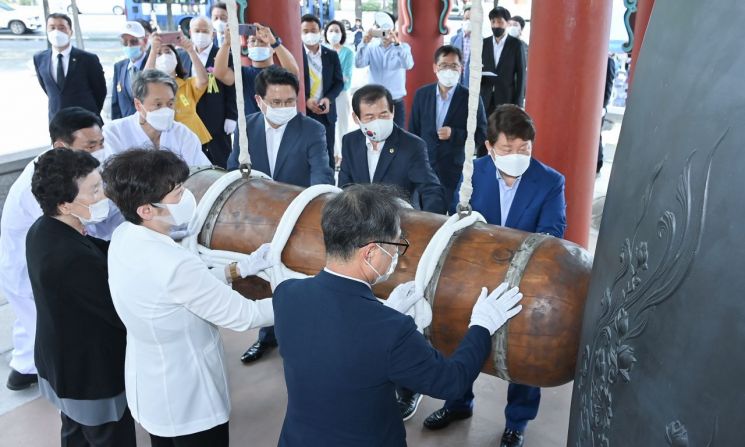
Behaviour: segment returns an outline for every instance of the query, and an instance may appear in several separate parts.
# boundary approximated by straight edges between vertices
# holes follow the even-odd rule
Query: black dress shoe
[[[419,404],[424,396],[419,393],[414,393],[409,397],[404,399],[398,398],[398,404],[401,414],[403,421],[406,421],[413,417],[418,408]]]
[[[250,363],[260,359],[266,351],[270,350],[269,349],[277,346],[277,341],[271,342],[258,340],[242,355],[240,359],[243,364]]]
[[[9,390],[18,391],[29,388],[32,385],[38,382],[38,378],[37,374],[24,374],[17,371],[12,368],[8,377],[6,386]]]
[[[471,417],[473,413],[472,409],[462,410],[456,410],[443,407],[428,416],[423,423],[424,427],[433,430],[441,429],[447,427],[452,422],[458,420],[466,419]]]
[[[523,445],[524,437],[523,433],[518,431],[509,429],[505,429],[501,440],[500,447],[522,447]]]

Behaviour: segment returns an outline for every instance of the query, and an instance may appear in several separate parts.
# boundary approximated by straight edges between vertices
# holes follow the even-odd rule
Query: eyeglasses
[[[448,69],[458,71],[456,70],[460,70],[461,66],[459,63],[447,64],[442,63],[437,65],[438,69],[441,70],[446,70]]]
[[[407,239],[402,237],[400,242],[395,242],[376,240],[367,242],[360,245],[357,247],[360,248],[365,247],[366,245],[374,243],[375,244],[383,244],[392,245],[397,247],[398,255],[400,256],[404,256],[410,245],[410,243]]]

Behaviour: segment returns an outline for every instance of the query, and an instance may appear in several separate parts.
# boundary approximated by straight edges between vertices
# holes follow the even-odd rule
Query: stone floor
[[[281,359],[276,350],[253,366],[243,366],[237,358],[255,338],[256,332],[238,333],[223,330],[223,337],[231,386],[232,411],[230,432],[231,444],[238,446],[276,446],[286,406],[286,392],[284,384]],[[0,447],[22,446],[27,447],[42,447],[58,445],[60,424],[58,412],[40,396],[36,387],[20,392],[10,392],[3,385],[9,371],[8,360],[11,347],[10,335],[13,316],[8,303],[0,295],[0,413]],[[428,414],[441,406],[441,401],[425,398],[415,416],[406,423],[408,444],[414,446],[496,446],[504,425],[503,407],[506,400],[506,383],[497,378],[481,374],[475,384],[476,404],[473,418],[456,423],[444,431],[432,432],[423,429],[422,422]],[[566,445],[572,386],[568,384],[560,387],[544,389],[538,418],[527,428],[525,445],[531,447],[555,447]],[[621,116],[611,116],[613,122],[602,132],[606,143],[606,163],[595,184],[590,250],[594,252],[599,225],[621,121]],[[150,446],[149,440],[145,432],[138,426],[138,446]]]

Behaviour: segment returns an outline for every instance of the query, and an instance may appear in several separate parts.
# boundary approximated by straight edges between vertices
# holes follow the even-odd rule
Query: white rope
[[[415,275],[415,291],[424,297],[424,292],[431,281],[435,272],[437,265],[455,233],[460,230],[470,226],[477,222],[486,223],[484,218],[479,212],[474,212],[461,219],[458,214],[451,216],[437,231],[433,236],[422,254]],[[430,302],[425,297],[415,303],[406,314],[413,317],[420,332],[430,325],[432,320],[432,311]]]
[[[474,136],[477,125],[477,121],[482,71],[482,53],[483,41],[482,34],[483,12],[483,5],[481,1],[476,1],[472,3],[470,24],[472,24],[471,39],[471,50],[468,109],[467,130],[467,136],[465,148],[465,161],[463,167],[463,178],[459,193],[459,210],[470,210],[470,201],[473,190],[472,181],[475,146]]]
[[[227,0],[228,15],[228,19],[231,41],[231,53],[234,66],[234,72],[236,96],[239,120],[239,129],[243,126],[245,127],[246,117],[244,103],[244,92],[242,72],[242,63],[239,31],[239,24],[237,12],[237,5],[235,0]],[[251,162],[250,155],[248,151],[248,144],[247,129],[243,128],[243,132],[239,130],[239,165],[242,166],[246,165],[250,168]]]

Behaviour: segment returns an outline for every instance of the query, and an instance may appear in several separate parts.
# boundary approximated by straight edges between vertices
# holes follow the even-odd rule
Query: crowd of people
[[[239,124],[226,4],[214,3],[210,16],[191,19],[189,35],[165,36],[144,22],[128,21],[119,38],[125,58],[115,64],[111,98],[111,123],[100,119],[107,87],[98,57],[71,46],[72,22],[64,13],[47,17],[47,34],[52,48],[33,56],[39,81],[49,98],[51,148],[29,163],[9,191],[0,222],[0,284],[16,315],[8,389],[21,390],[37,382],[42,394],[61,411],[63,445],[134,446],[134,419],[150,434],[154,446],[228,445],[229,394],[218,327],[242,330],[261,327],[259,337],[239,359],[249,365],[280,344],[289,399],[279,445],[405,445],[404,422],[413,416],[424,394],[447,401],[423,423],[434,431],[473,414],[473,382],[491,350],[491,335],[519,310],[520,291],[502,285],[490,293],[485,288],[473,309],[470,328],[457,351],[446,359],[431,346],[405,313],[421,298],[408,283],[399,285],[382,305],[369,287],[388,278],[409,246],[400,229],[401,195],[417,209],[440,214],[455,213],[465,156],[471,30],[467,8],[461,31],[431,56],[436,82],[419,87],[407,112],[406,71],[415,66],[410,47],[400,40],[393,17],[364,32],[358,20],[350,36],[342,23],[305,15],[298,22],[303,48],[301,65],[270,28],[258,23],[246,40],[250,65],[240,67],[246,122]],[[322,226],[327,257],[327,267],[314,278],[281,282],[271,298],[250,302],[231,289],[230,282],[272,268],[265,245],[245,260],[210,270],[197,256],[181,247],[173,238],[195,215],[196,199],[184,185],[191,167],[210,165],[238,169],[239,132],[246,132],[252,167],[277,181],[300,186],[335,184],[345,189],[323,209]],[[471,206],[492,224],[562,237],[566,224],[563,176],[531,156],[536,128],[524,109],[527,46],[519,37],[525,21],[499,6],[488,13],[493,35],[484,39],[482,58],[484,67],[474,142],[481,153],[474,161]],[[537,416],[541,389],[510,383],[501,446],[522,446],[527,423]],[[369,68],[369,83],[352,92],[351,79],[354,68]],[[348,131],[349,115],[360,129]],[[328,376],[329,367],[342,373]]]

